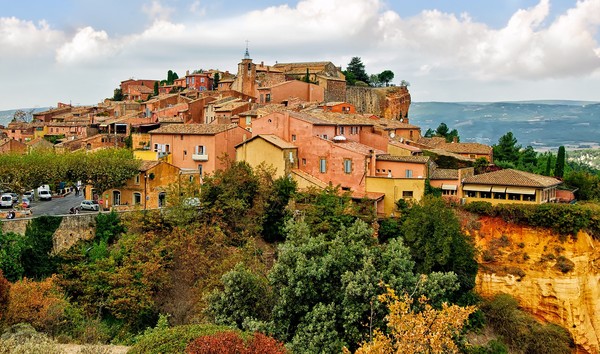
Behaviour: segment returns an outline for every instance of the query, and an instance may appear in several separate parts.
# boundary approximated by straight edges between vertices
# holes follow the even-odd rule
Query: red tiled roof
[[[473,184],[496,185],[511,186],[538,187],[536,188],[554,186],[563,183],[559,180],[551,177],[539,175],[522,171],[511,169],[504,169],[506,170],[501,170],[468,177],[462,182],[465,184]]]
[[[148,133],[152,134],[180,134],[203,135],[214,135],[228,130],[237,127],[237,124],[172,124],[168,125],[162,126],[159,129],[152,130]]]
[[[382,155],[377,156],[377,160],[388,161],[408,162],[411,163],[425,163],[429,162],[430,158],[431,157],[425,156],[397,156],[386,154]]]
[[[454,179],[458,179],[459,174],[459,170],[455,169],[448,169],[434,168],[430,175],[430,179],[435,180],[443,180]]]

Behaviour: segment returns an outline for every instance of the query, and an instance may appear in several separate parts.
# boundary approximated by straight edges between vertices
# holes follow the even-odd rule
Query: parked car
[[[19,195],[17,193],[11,192],[7,194],[10,194],[13,200],[13,202],[17,202],[19,198]]]
[[[85,210],[99,211],[99,205],[97,201],[91,200],[83,200],[80,205],[80,209]]]
[[[30,208],[30,206],[31,202],[30,202],[29,198],[28,198],[24,196],[22,199],[21,206],[23,208]]]
[[[40,200],[51,200],[52,198],[52,196],[50,192],[46,190],[39,190],[38,192],[38,196]]]
[[[23,197],[25,197],[31,201],[35,200],[34,199],[34,190],[29,190],[31,191],[26,191],[23,195]]]
[[[3,207],[12,207],[14,203],[13,199],[11,194],[5,193],[0,196],[0,206]]]

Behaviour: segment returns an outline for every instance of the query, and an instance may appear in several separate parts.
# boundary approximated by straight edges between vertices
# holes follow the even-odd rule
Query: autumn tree
[[[387,304],[390,313],[386,316],[387,330],[380,329],[376,331],[372,340],[364,343],[355,353],[360,354],[393,353],[457,353],[460,351],[453,339],[458,335],[465,324],[470,314],[477,310],[472,306],[462,307],[445,303],[438,309],[431,306],[425,296],[421,296],[416,305],[413,298],[406,294],[399,297],[394,290],[388,289],[387,293],[379,296],[380,301]]]
[[[187,347],[185,353],[188,354],[254,354],[258,353],[263,354],[284,354],[288,352],[282,343],[275,340],[260,333],[254,333],[253,337],[246,341],[236,332],[227,331],[199,337],[190,343]]]
[[[6,311],[8,307],[9,299],[10,283],[4,276],[4,275],[1,268],[0,271],[0,324],[3,318],[3,315]]]
[[[10,292],[8,309],[4,320],[7,325],[11,325],[24,322],[29,323],[36,329],[41,331],[52,332],[52,329],[62,324],[61,321],[65,320],[65,310],[68,304],[62,291],[58,285],[56,276],[52,276],[42,281],[35,281],[25,278],[12,284]]]

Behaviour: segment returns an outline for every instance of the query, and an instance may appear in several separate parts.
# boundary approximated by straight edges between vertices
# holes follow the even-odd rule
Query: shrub
[[[563,256],[558,256],[556,259],[556,263],[554,267],[559,270],[563,273],[567,273],[573,270],[575,265],[571,260]]]
[[[472,202],[465,205],[465,210],[474,213],[481,215],[484,215],[491,216],[492,214],[493,207],[491,203],[487,202],[479,201],[474,201],[476,202]]]
[[[127,354],[157,354],[182,353],[190,342],[199,337],[225,331],[232,331],[229,327],[210,325],[186,325],[163,329],[156,329],[148,331],[136,339],[136,342]]]
[[[8,308],[9,296],[10,284],[3,274],[2,269],[0,269],[0,322],[2,319],[3,315],[7,309]]]
[[[574,346],[573,341],[568,332],[562,327],[552,324],[542,325],[526,314],[518,309],[518,302],[508,294],[499,294],[481,307],[486,316],[487,322],[503,339],[511,348],[514,352],[531,353],[570,353]]]
[[[487,249],[482,252],[482,260],[485,262],[491,262],[495,261],[495,257],[494,252],[488,249]]]
[[[43,333],[38,333],[30,324],[24,323],[20,323],[15,325],[14,325],[5,330],[0,339],[0,354],[35,354],[39,353],[50,354],[60,354],[65,353],[60,348]]]
[[[253,337],[246,342],[242,338],[238,333],[230,331],[199,337],[187,346],[186,353],[191,354],[282,354],[287,353],[283,343],[277,341],[260,333],[255,333]]]

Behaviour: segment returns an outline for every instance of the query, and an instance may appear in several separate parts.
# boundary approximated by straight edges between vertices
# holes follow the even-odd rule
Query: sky
[[[558,99],[600,101],[600,0],[452,0],[251,0],[28,0],[22,1],[0,0],[0,110],[30,107],[56,106],[58,102],[86,105],[96,104],[111,95],[121,82],[130,78],[164,80],[169,69],[184,77],[186,70],[213,69],[236,71],[247,44],[253,62],[272,65],[278,62],[329,61],[345,69],[352,57],[360,57],[369,75],[390,69],[395,75],[393,82],[408,81],[413,101],[477,102]]]

